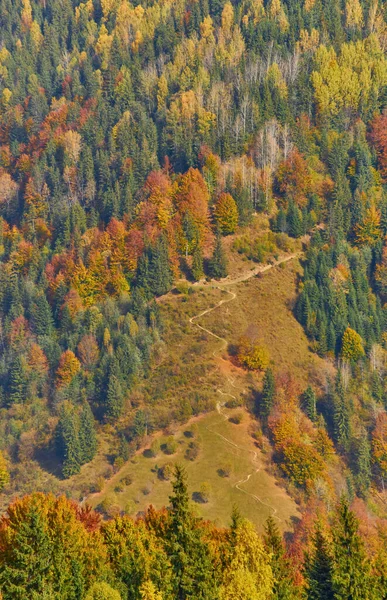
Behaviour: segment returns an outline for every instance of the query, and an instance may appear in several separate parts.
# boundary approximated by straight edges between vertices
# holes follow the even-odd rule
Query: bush
[[[229,418],[229,421],[235,424],[239,424],[242,422],[243,418],[243,413],[239,412],[237,413],[236,413]]]
[[[200,448],[198,443],[192,440],[189,444],[187,449],[185,453],[185,458],[191,461],[195,461],[199,454]]]
[[[174,437],[173,436],[169,436],[163,446],[163,450],[167,455],[171,455],[176,453],[177,449],[177,443]]]
[[[219,469],[218,470],[218,474],[222,477],[230,477],[232,473],[232,463],[228,461],[223,463],[222,463]]]
[[[166,463],[165,465],[159,468],[158,473],[158,477],[163,480],[168,481],[172,478],[174,471],[174,467],[172,463]]]
[[[256,370],[263,371],[268,368],[270,361],[269,353],[264,346],[250,340],[246,337],[242,337],[239,342],[238,346],[237,357],[240,364],[250,370]]]
[[[120,480],[120,484],[122,481],[123,485],[128,486],[132,484],[133,480],[132,476],[129,474],[128,474]]]
[[[151,457],[155,457],[159,454],[160,450],[160,441],[159,439],[155,439],[152,443],[149,450]]]
[[[200,491],[199,492],[201,500],[204,503],[208,503],[211,495],[212,489],[209,483],[204,481],[200,487]]]

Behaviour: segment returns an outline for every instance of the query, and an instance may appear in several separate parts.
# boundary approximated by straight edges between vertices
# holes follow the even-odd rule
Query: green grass
[[[194,461],[187,460],[184,455],[190,441],[185,434],[187,427],[181,427],[174,436],[178,443],[178,449],[175,455],[167,456],[161,452],[156,458],[148,458],[146,450],[137,455],[133,461],[129,461],[107,484],[102,493],[92,496],[89,500],[94,507],[102,503],[107,498],[118,507],[134,515],[140,513],[151,503],[157,508],[168,505],[168,498],[171,492],[171,482],[160,480],[156,470],[168,462],[184,464],[188,472],[189,492],[199,515],[214,521],[220,526],[228,525],[233,504],[239,506],[241,513],[252,521],[261,531],[265,521],[270,514],[277,514],[279,526],[284,529],[291,528],[291,518],[298,515],[296,504],[284,490],[278,486],[275,478],[265,471],[265,456],[256,448],[248,430],[251,425],[251,417],[244,411],[242,423],[238,425],[233,424],[216,411],[195,420],[200,448],[199,457]],[[209,483],[212,489],[208,503],[195,502],[203,482]],[[119,481],[125,478],[129,473],[134,481],[119,492],[114,491]],[[218,471],[225,462],[231,463],[231,475],[225,478]],[[239,484],[241,489],[234,487],[239,482],[245,480],[250,475],[249,481]],[[225,411],[227,415],[232,415],[235,411]],[[260,498],[261,502],[251,496],[252,494]]]

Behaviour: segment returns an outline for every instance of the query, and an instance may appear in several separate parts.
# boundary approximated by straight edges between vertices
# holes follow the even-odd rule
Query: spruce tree
[[[48,335],[52,332],[53,324],[53,318],[51,308],[44,293],[40,293],[37,297],[31,308],[31,316],[33,329],[37,336],[41,336]]]
[[[97,450],[97,438],[94,417],[88,402],[86,401],[83,406],[80,414],[79,431],[79,440],[82,464],[89,462],[94,458]]]
[[[313,546],[311,552],[306,554],[305,559],[304,573],[306,581],[306,594],[307,600],[332,600],[335,598],[334,593],[334,562],[333,551],[329,542],[323,532],[320,524],[317,524],[312,539]]]
[[[212,278],[219,279],[223,278],[227,276],[227,263],[222,244],[221,236],[218,233],[216,240],[214,251],[211,259],[209,265],[209,273]]]
[[[364,497],[366,496],[371,484],[371,449],[366,430],[362,427],[361,435],[355,442],[354,456],[355,464],[355,479],[357,492],[359,496]]]
[[[68,401],[62,405],[60,412],[59,420],[56,432],[56,441],[58,454],[62,460],[62,473],[65,479],[79,472],[81,464],[83,463],[79,437],[79,418],[75,408]]]
[[[334,596],[335,600],[369,600],[372,596],[370,572],[370,564],[365,552],[364,545],[358,531],[358,521],[354,514],[350,509],[347,499],[342,499],[337,510],[337,521],[333,531],[333,546],[335,562],[336,566],[333,580]]]
[[[310,420],[315,421],[316,419],[316,396],[313,388],[309,385],[305,391],[302,396],[302,408],[305,413],[309,418]]]
[[[116,375],[111,374],[109,378],[106,397],[106,407],[105,412],[106,416],[114,418],[118,418],[121,414],[123,407],[124,396],[120,382]]]
[[[0,586],[4,600],[24,600],[28,598],[44,598],[44,592],[49,590],[50,572],[52,568],[52,547],[47,530],[38,506],[35,502],[30,507],[20,523],[12,545],[11,554],[6,561],[0,561]]]
[[[201,248],[198,242],[195,246],[192,257],[192,267],[191,269],[192,275],[195,281],[199,281],[204,276],[203,263],[203,258]]]
[[[24,364],[21,356],[18,354],[13,357],[10,367],[9,374],[8,392],[9,404],[19,403],[23,403],[25,401],[27,381]]]
[[[274,402],[276,390],[275,389],[275,381],[273,372],[271,368],[268,368],[265,373],[263,379],[263,386],[261,395],[259,401],[258,411],[259,415],[264,422],[266,424],[272,408]]]
[[[265,548],[271,556],[270,563],[274,579],[271,600],[292,600],[297,597],[296,589],[291,576],[290,564],[285,555],[285,550],[281,534],[272,516],[267,519],[265,526],[265,532],[263,538]]]
[[[173,486],[173,493],[170,497],[171,504],[169,530],[167,540],[168,552],[172,566],[174,592],[176,600],[211,600],[217,598],[217,592],[208,544],[204,541],[202,531],[190,508],[186,481],[187,477],[184,468],[176,465]]]

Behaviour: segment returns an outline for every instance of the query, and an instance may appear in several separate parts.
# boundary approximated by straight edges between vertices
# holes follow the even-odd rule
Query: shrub
[[[174,472],[174,468],[172,463],[166,463],[165,465],[159,468],[158,473],[158,477],[163,480],[168,481],[172,478]]]
[[[270,361],[269,353],[264,346],[250,340],[246,337],[242,337],[239,342],[238,346],[237,357],[240,364],[250,370],[256,370],[263,371],[268,368]]]
[[[191,461],[195,461],[199,454],[200,448],[198,443],[192,440],[189,444],[187,449],[185,453],[185,458]]]
[[[202,502],[207,503],[208,503],[211,495],[212,489],[209,483],[207,482],[203,482],[200,487],[200,492],[199,492]]]
[[[124,483],[123,484],[123,485],[128,486],[132,484],[133,480],[131,475],[129,474],[122,478],[120,482]]]
[[[174,437],[173,436],[169,436],[163,446],[163,451],[164,449],[165,454],[170,455],[175,454],[177,450],[177,443]]]
[[[235,424],[239,424],[242,422],[243,418],[243,413],[239,412],[237,413],[236,413],[229,418],[229,421]]]
[[[224,464],[223,462],[218,470],[218,474],[222,477],[230,477],[230,476],[232,473],[232,463],[228,461],[224,462]]]

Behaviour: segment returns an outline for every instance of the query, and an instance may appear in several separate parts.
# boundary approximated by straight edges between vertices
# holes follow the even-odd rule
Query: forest
[[[381,599],[386,597],[387,521],[385,485],[387,476],[387,14],[382,0],[85,0],[0,0],[0,481],[2,518],[0,525],[0,587],[4,598],[174,599]],[[198,518],[188,502],[184,470],[177,466],[168,510],[150,509],[136,518],[102,509],[97,513],[74,501],[99,490],[78,489],[62,498],[41,469],[55,470],[58,481],[70,481],[95,460],[102,447],[117,472],[142,446],[145,437],[213,410],[216,404],[197,391],[163,404],[163,390],[148,392],[169,332],[162,301],[168,294],[180,292],[185,302],[207,283],[224,281],[231,271],[235,253],[260,266],[294,246],[298,248],[301,267],[292,314],[307,336],[310,352],[330,369],[312,377],[307,386],[247,336],[235,341],[230,357],[254,382],[243,404],[255,421],[254,439],[258,448],[270,454],[277,478],[299,505],[302,517],[283,535],[271,518],[262,537],[235,509],[229,529]],[[178,378],[172,368],[159,387],[174,386]],[[268,225],[257,240],[251,237],[260,218]],[[189,458],[199,452],[192,440]],[[259,311],[259,297],[252,304]]]

